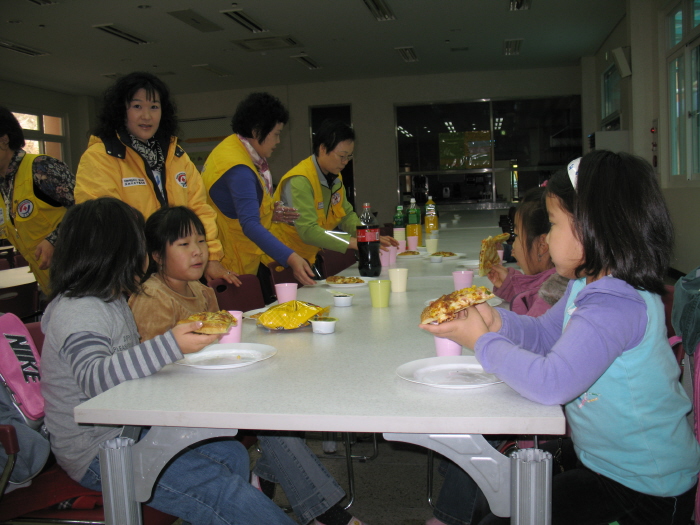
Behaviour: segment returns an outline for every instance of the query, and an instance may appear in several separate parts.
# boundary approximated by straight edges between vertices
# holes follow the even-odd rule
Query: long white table
[[[409,268],[408,292],[392,294],[389,308],[372,308],[368,286],[344,290],[355,294],[352,308],[331,307],[331,315],[339,319],[334,335],[313,334],[310,327],[288,332],[271,332],[256,326],[255,321],[245,320],[241,340],[271,345],[279,350],[273,358],[250,366],[231,370],[200,370],[170,364],[152,377],[126,382],[75,408],[76,422],[161,427],[147,435],[152,441],[136,444],[136,501],[147,501],[155,477],[169,458],[186,445],[213,435],[232,435],[238,429],[297,430],[383,433],[387,439],[418,443],[452,459],[470,473],[484,491],[495,513],[505,516],[510,514],[510,461],[490,447],[481,434],[564,434],[565,420],[560,406],[545,406],[526,400],[505,384],[467,390],[447,390],[409,382],[397,377],[396,370],[401,364],[435,355],[432,336],[418,328],[419,316],[425,301],[453,290],[451,272],[460,262],[438,263],[417,260],[398,263]],[[298,298],[320,305],[332,305],[328,286],[301,287]],[[459,250],[446,238],[442,249]],[[159,456],[154,460],[148,456],[159,447]],[[476,284],[489,284],[485,278],[476,278]],[[356,268],[342,273],[356,276]],[[455,230],[455,244],[462,238]]]

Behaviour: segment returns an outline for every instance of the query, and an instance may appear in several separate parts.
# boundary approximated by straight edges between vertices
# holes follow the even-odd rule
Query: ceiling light
[[[30,56],[45,56],[50,54],[48,52],[42,51],[18,44],[5,40],[0,40],[0,47],[20,53]]]
[[[268,32],[270,29],[265,28],[258,22],[245,13],[242,9],[238,8],[236,9],[221,11],[220,12],[246,29],[253,33]]]
[[[256,52],[278,49],[285,49],[299,46],[299,43],[293,38],[289,36],[281,36],[277,37],[271,37],[255,38],[239,40],[232,40],[233,43],[246,50]]]
[[[106,33],[119,38],[135,44],[146,44],[150,42],[128,32],[122,29],[118,28],[113,24],[102,24],[93,26],[95,28]]]
[[[504,55],[509,56],[515,55],[519,55],[522,43],[523,43],[523,39],[513,39],[509,40],[504,40]]]
[[[510,0],[509,7],[510,11],[518,11],[529,10],[531,5],[531,0]]]
[[[318,65],[314,60],[310,58],[305,54],[300,54],[298,55],[290,56],[290,58],[294,59],[301,63],[311,70],[321,69],[322,66]]]
[[[47,5],[52,5],[57,3],[56,1],[52,0],[27,0],[34,4],[42,6]]]
[[[418,60],[417,56],[413,47],[409,46],[410,47],[396,47],[395,50],[397,50],[405,62],[417,62]]]
[[[389,7],[384,0],[362,0],[366,6],[370,11],[372,15],[376,20],[381,22],[395,20],[395,16],[392,11]]]
[[[214,32],[223,30],[223,28],[217,25],[190,9],[186,10],[174,11],[166,13],[201,32]]]
[[[230,72],[209,64],[196,64],[191,66],[192,67],[207,71],[221,78],[234,76],[232,75],[234,74]]]

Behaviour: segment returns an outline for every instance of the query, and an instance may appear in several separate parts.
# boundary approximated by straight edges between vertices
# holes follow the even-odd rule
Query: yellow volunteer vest
[[[36,197],[33,190],[33,161],[39,155],[31,154],[25,154],[16,173],[11,204],[11,211],[14,216],[14,226],[10,218],[10,210],[8,210],[4,199],[0,199],[5,236],[27,261],[40,287],[44,293],[49,294],[49,271],[39,269],[39,262],[35,259],[34,252],[38,244],[59,225],[66,211],[63,206],[55,207]]]
[[[308,157],[284,175],[280,181],[273,198],[274,201],[282,200],[281,195],[283,184],[288,178],[301,175],[307,178],[312,185],[314,196],[315,209],[319,225],[327,230],[333,230],[346,214],[343,208],[343,204],[345,200],[345,188],[343,184],[339,191],[331,197],[330,207],[326,212],[326,203],[324,202],[322,189],[319,179],[317,170],[312,157]],[[273,223],[271,229],[272,233],[286,245],[292,249],[311,264],[315,262],[316,256],[320,248],[304,243],[300,237],[294,225],[283,223]]]
[[[219,233],[219,238],[223,247],[224,255],[221,261],[224,266],[239,274],[257,274],[259,265],[264,252],[251,240],[244,234],[239,220],[226,217],[219,209],[209,195],[209,191],[224,173],[234,166],[239,165],[246,165],[256,174],[263,191],[262,201],[259,208],[260,222],[265,228],[270,229],[274,207],[274,200],[267,190],[265,182],[259,173],[244,145],[234,133],[229,136],[216,146],[207,159],[202,171],[201,176],[207,191],[207,202],[213,207],[217,214],[216,220]]]

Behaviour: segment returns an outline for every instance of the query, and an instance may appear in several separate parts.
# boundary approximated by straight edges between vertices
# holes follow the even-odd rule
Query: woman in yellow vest
[[[49,295],[49,267],[53,254],[58,228],[67,208],[75,204],[73,195],[75,178],[68,166],[58,159],[45,155],[31,154],[24,151],[25,141],[21,126],[13,114],[6,108],[0,106],[0,186],[1,202],[0,231],[22,255],[28,263],[42,291]]]
[[[275,201],[283,201],[285,205],[296,208],[300,216],[293,224],[277,223],[273,224],[272,231],[279,239],[313,264],[319,249],[324,248],[344,253],[350,248],[357,250],[356,227],[362,223],[347,200],[340,172],[353,158],[355,134],[353,129],[343,122],[327,120],[323,122],[313,137],[313,155],[302,161],[283,176],[278,186],[274,197]],[[391,237],[383,235],[380,239],[383,247],[399,244]],[[338,234],[330,235],[326,232],[338,228],[348,235]]]
[[[217,213],[217,224],[224,251],[223,264],[240,274],[257,274],[267,295],[271,294],[268,269],[260,263],[264,254],[281,265],[291,267],[297,280],[303,284],[314,284],[313,273],[308,263],[293,250],[281,242],[269,232],[275,210],[271,175],[267,161],[280,141],[280,134],[289,117],[288,111],[279,99],[267,93],[252,93],[239,104],[231,122],[233,134],[224,139],[210,154],[202,171],[202,177],[208,193],[208,201]],[[274,220],[293,220],[297,215],[293,213],[285,217],[276,214]],[[279,214],[290,213],[290,210],[280,210]]]
[[[80,161],[76,175],[75,199],[77,203],[102,196],[113,196],[139,210],[146,219],[159,208],[170,206],[186,206],[193,210],[204,224],[209,252],[209,261],[205,273],[206,279],[211,280],[221,277],[237,286],[241,283],[220,262],[223,254],[217,231],[215,212],[206,201],[206,194],[199,172],[183,149],[178,145],[176,109],[168,88],[159,78],[149,73],[135,72],[118,79],[105,93],[98,124]]]

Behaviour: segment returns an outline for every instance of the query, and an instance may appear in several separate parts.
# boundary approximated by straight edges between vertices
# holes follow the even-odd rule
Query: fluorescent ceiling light
[[[384,0],[362,0],[371,13],[376,20],[381,22],[386,21],[391,21],[396,19],[395,15],[387,4]]]
[[[410,47],[396,47],[395,50],[397,50],[405,62],[417,62],[418,60],[417,56],[413,47],[409,46]]]
[[[531,5],[531,0],[510,0],[509,7],[510,11],[518,11],[529,10]]]
[[[134,44],[147,44],[152,42],[143,39],[122,29],[118,28],[113,24],[101,24],[93,26],[93,27],[99,30],[116,37]]]
[[[50,54],[44,51],[37,50],[26,46],[5,40],[0,40],[0,47],[26,55],[35,57],[38,56],[45,56]]]
[[[509,56],[520,55],[520,50],[524,39],[511,39],[504,41],[504,55]]]
[[[258,52],[279,49],[286,49],[299,46],[299,42],[289,36],[280,36],[276,37],[253,38],[240,40],[234,40],[231,42],[248,51]]]
[[[222,11],[220,12],[246,29],[253,33],[268,32],[269,30],[260,23],[248,15],[241,8]]]
[[[305,54],[300,54],[298,55],[290,56],[290,58],[294,59],[304,65],[311,70],[321,69],[322,67],[312,59]]]

